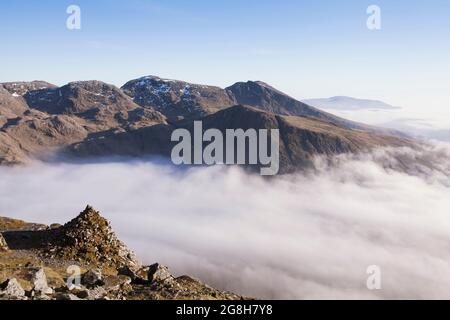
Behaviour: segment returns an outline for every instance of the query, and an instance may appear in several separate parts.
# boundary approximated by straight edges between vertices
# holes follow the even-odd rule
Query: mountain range
[[[310,166],[315,155],[331,155],[349,152],[358,152],[381,146],[402,146],[415,144],[411,140],[397,132],[373,127],[340,118],[299,101],[261,81],[239,82],[225,89],[150,76],[128,81],[122,88],[99,81],[88,81],[72,82],[61,87],[42,81],[6,83],[0,83],[0,164],[6,165],[23,164],[34,158],[45,158],[54,153],[77,159],[84,158],[115,156],[138,156],[155,155],[169,156],[173,145],[170,139],[172,131],[177,128],[192,129],[193,121],[202,120],[205,129],[216,128],[222,131],[229,129],[280,129],[280,172],[288,172]]]

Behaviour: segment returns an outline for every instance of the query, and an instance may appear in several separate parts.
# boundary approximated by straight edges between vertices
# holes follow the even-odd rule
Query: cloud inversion
[[[121,238],[148,264],[158,261],[169,266],[176,275],[191,274],[216,287],[259,298],[315,299],[366,298],[450,298],[450,154],[445,144],[426,151],[386,150],[356,157],[345,156],[337,157],[332,166],[318,159],[316,172],[267,179],[245,173],[239,169],[219,167],[197,168],[181,171],[169,166],[141,161],[88,164],[37,164],[20,168],[0,168],[0,215],[47,223],[65,222],[72,218],[89,203],[110,220]],[[366,268],[371,265],[380,265],[382,273],[382,291],[369,291],[366,287]],[[399,152],[418,163],[408,174],[390,169],[397,166],[392,154]],[[435,169],[425,169],[420,159],[433,160]]]

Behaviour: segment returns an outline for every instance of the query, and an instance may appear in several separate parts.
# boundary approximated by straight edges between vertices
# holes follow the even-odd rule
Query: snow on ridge
[[[171,83],[183,82],[181,81],[171,79],[167,79],[154,76],[145,76],[138,79],[139,83],[148,83],[149,80],[153,80],[159,82],[166,82],[168,83],[173,82]]]

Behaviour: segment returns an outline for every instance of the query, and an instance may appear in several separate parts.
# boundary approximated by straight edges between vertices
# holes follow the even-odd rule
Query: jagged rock
[[[130,269],[131,268],[127,266],[123,266],[118,269],[118,275],[121,275],[129,277],[133,283],[138,284],[143,284],[148,283],[148,275],[149,267],[143,267],[137,270],[137,271]]]
[[[129,266],[125,265],[123,266],[121,266],[118,270],[118,275],[122,275],[130,277],[132,281],[136,280],[138,277],[138,275],[132,270],[131,270]]]
[[[123,275],[119,275],[117,276],[108,276],[103,279],[104,283],[103,287],[104,287],[106,291],[117,291],[121,290],[124,291],[128,291],[130,288],[130,284],[132,283],[132,279],[130,277]]]
[[[169,271],[168,267],[161,265],[157,263],[152,265],[149,268],[148,275],[148,279],[151,283],[156,282],[165,283],[169,283],[173,282],[174,278]]]
[[[62,225],[57,223],[54,223],[50,225],[50,229],[54,229],[52,230],[60,228]]]
[[[45,272],[43,268],[41,268],[34,274],[32,279],[33,289],[35,292],[44,295],[51,294],[53,293],[53,289],[48,286],[47,279]]]
[[[0,286],[0,295],[3,295],[9,298],[16,299],[20,299],[25,297],[25,291],[19,283],[16,278],[11,278],[13,279],[9,279],[2,284]]]
[[[83,287],[82,289],[72,291],[71,294],[82,300],[101,300],[105,299],[108,295],[108,291],[106,287],[103,287],[103,283],[102,282],[102,286],[92,286],[88,288]]]
[[[148,266],[144,266],[137,270],[136,275],[137,273],[138,279],[139,279],[146,282],[148,281],[148,273],[150,269],[150,267]]]
[[[90,290],[87,290],[87,299],[90,300],[100,300],[105,299],[106,296],[107,298],[107,291],[102,287],[96,287]]]
[[[90,290],[86,288],[82,288],[84,289],[76,290],[78,291],[74,292],[73,293],[77,298],[82,299],[88,299],[90,292]]]
[[[8,251],[9,249],[7,244],[6,241],[1,233],[0,234],[0,252],[3,251]]]
[[[90,270],[83,275],[82,278],[82,284],[88,287],[93,287],[101,285],[103,285],[103,278],[101,270],[97,270]]]
[[[90,206],[87,206],[85,210],[77,217],[63,226],[53,231],[53,238],[47,250],[48,255],[62,258],[68,260],[73,260],[101,267],[112,267],[117,268],[120,266],[127,265],[133,269],[139,269],[141,265],[134,253],[126,247],[124,243],[119,240],[112,229],[109,222]]]

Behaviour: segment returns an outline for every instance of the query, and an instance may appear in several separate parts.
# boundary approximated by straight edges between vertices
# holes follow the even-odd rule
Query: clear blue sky
[[[46,0],[38,1],[16,0],[0,3],[1,49],[0,81],[43,79],[60,85],[75,80],[97,79],[120,85],[130,79],[149,74],[201,83],[225,86],[241,80],[263,80],[298,98],[349,95],[364,98],[378,98],[397,105],[413,105],[418,107],[427,102],[432,106],[450,105],[450,0],[413,1],[409,0],[291,0],[125,0]],[[66,27],[66,8],[71,4],[80,5],[82,12],[82,30],[70,32]],[[366,27],[366,9],[371,4],[380,5],[382,12],[382,31],[369,31]]]

